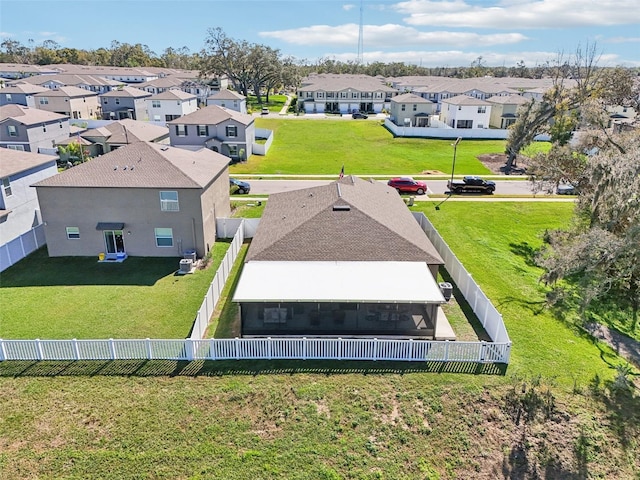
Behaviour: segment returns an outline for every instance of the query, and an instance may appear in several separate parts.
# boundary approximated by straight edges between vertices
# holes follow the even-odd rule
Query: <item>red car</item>
[[[414,193],[420,195],[427,193],[427,186],[425,182],[415,180],[410,177],[396,177],[398,178],[393,178],[388,181],[387,185],[391,187],[396,189],[400,193]]]

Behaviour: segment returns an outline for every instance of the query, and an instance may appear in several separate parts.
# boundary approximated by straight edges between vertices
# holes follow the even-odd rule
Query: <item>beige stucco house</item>
[[[486,100],[492,104],[490,115],[489,125],[494,128],[505,129],[515,122],[517,118],[517,111],[518,107],[528,102],[529,100],[521,95],[515,94],[505,96],[495,96]]]
[[[398,126],[421,127],[430,127],[430,117],[436,112],[436,104],[432,101],[411,93],[405,93],[392,98],[390,102],[390,116],[392,121]]]
[[[85,89],[72,86],[66,86],[44,92],[33,94],[36,108],[68,116],[74,119],[88,119],[101,118],[101,109],[98,94]]]
[[[103,252],[108,258],[121,259],[131,256],[178,257],[191,250],[196,250],[198,258],[204,256],[214,244],[216,236],[215,219],[230,215],[228,158],[209,150],[191,151],[148,142],[137,142],[123,147],[35,184],[44,224],[49,256],[97,256]]]

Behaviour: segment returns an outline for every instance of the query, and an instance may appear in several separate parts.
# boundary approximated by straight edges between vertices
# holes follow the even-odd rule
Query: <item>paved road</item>
[[[258,195],[262,195],[313,187],[327,184],[334,180],[258,180],[252,179],[248,180],[251,185],[251,194]],[[530,182],[525,181],[496,181],[496,194],[507,195],[528,195],[532,194]],[[444,194],[447,190],[446,186],[447,180],[427,180],[428,193],[435,194]],[[386,183],[386,181],[381,182]]]

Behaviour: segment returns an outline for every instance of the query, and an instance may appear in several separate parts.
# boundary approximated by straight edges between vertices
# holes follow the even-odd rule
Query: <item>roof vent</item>
[[[167,146],[165,146],[161,148],[162,151],[166,151],[170,148]]]
[[[114,171],[118,169],[118,168],[117,164],[115,167],[114,165],[114,169],[113,167]]]
[[[334,205],[333,207],[333,211],[350,211],[350,205]]]

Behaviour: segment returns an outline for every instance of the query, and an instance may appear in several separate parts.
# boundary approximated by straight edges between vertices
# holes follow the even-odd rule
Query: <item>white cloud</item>
[[[15,34],[8,32],[3,32],[5,31],[1,32],[0,33],[0,38],[4,38],[11,37],[15,36]]]
[[[614,37],[602,40],[606,43],[636,43],[640,42],[640,37]]]
[[[480,34],[473,32],[446,32],[440,31],[422,32],[414,28],[393,24],[384,25],[364,25],[363,30],[364,43],[369,47],[380,47],[427,44],[432,45],[446,45],[458,47],[471,46],[483,46],[513,44],[524,41],[528,38],[519,33]],[[259,34],[264,37],[273,38],[296,45],[328,45],[349,47],[357,44],[359,28],[358,24],[346,24],[341,26],[318,25],[288,30],[265,32]]]
[[[484,2],[480,4],[471,4],[464,0],[409,0],[393,5],[394,10],[409,16],[404,19],[410,25],[509,29],[520,28],[566,28],[578,26],[602,26],[625,25],[640,23],[640,9],[637,0],[600,0],[596,1],[574,0],[513,0]]]
[[[355,6],[354,4],[346,4],[342,6],[342,10],[349,11],[356,7]]]

